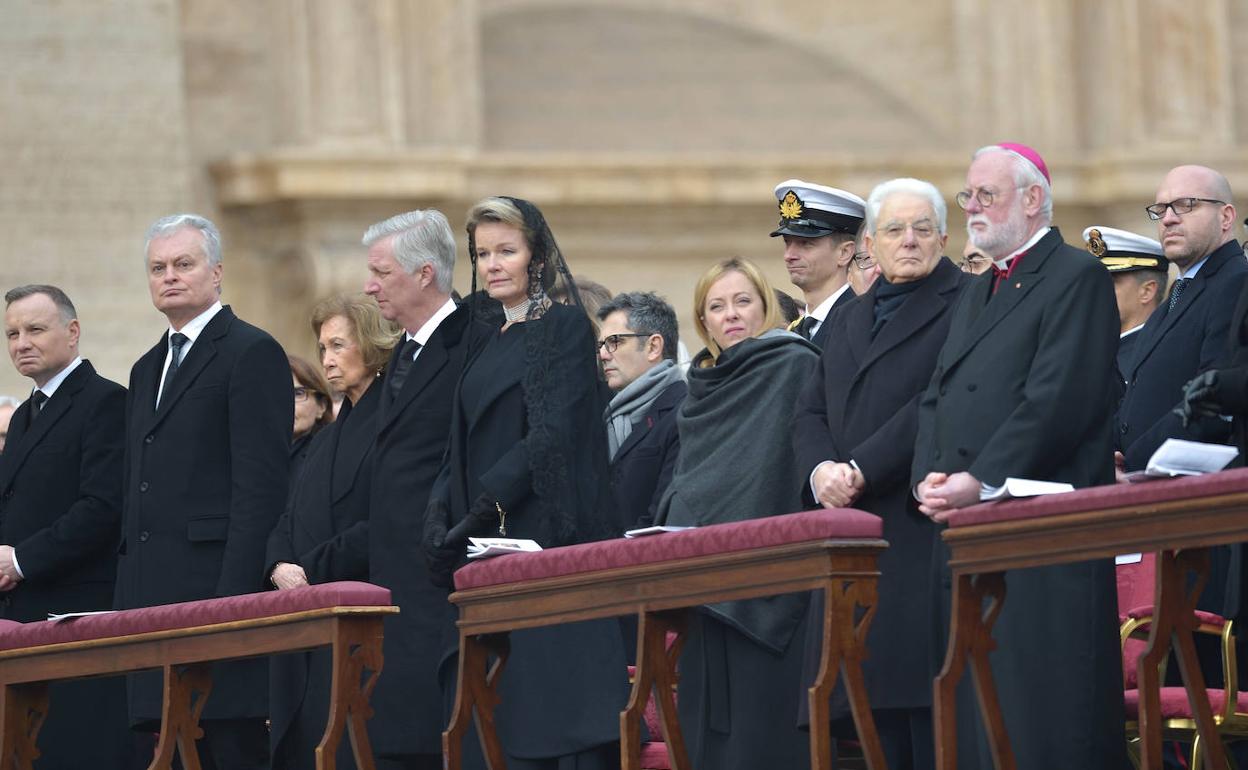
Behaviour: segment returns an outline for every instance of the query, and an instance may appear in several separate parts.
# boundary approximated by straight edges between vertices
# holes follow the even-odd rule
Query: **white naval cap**
[[[1127,231],[1109,227],[1093,226],[1084,230],[1083,235],[1088,251],[1097,256],[1111,273],[1124,272],[1136,270],[1168,270],[1169,262],[1164,255],[1164,250],[1158,241]]]
[[[774,192],[778,202],[781,219],[778,227],[770,236],[791,235],[810,238],[823,236],[836,232],[855,234],[865,217],[865,201],[856,195],[839,189],[795,179],[790,179],[776,186]]]

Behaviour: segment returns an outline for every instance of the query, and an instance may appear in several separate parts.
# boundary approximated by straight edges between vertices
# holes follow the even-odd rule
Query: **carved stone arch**
[[[681,9],[646,3],[608,4],[548,0],[483,4],[479,30],[483,102],[482,148],[488,151],[687,152],[740,152],[880,154],[916,147],[943,149],[956,145],[956,121],[949,111],[925,108],[897,87],[874,75],[871,68],[816,40],[692,4]]]

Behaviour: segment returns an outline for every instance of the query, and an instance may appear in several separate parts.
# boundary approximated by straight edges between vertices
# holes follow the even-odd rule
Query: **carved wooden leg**
[[[858,578],[851,581],[843,580],[834,581],[831,588],[825,591],[825,603],[834,606],[833,614],[825,613],[824,641],[833,644],[831,648],[824,647],[824,654],[838,659],[844,674],[847,694],[857,734],[870,770],[887,770],[885,759],[874,722],[861,665],[868,654],[866,638],[878,602],[878,583],[876,578]],[[811,694],[812,718],[811,724],[812,750],[816,748],[815,737],[821,735],[826,746],[820,746],[820,756],[811,758],[816,770],[831,768],[830,734],[828,728],[828,702],[835,679],[834,667],[826,685],[821,689],[819,679]],[[815,729],[814,692],[820,688],[820,729]],[[831,619],[834,623],[833,632],[829,633],[827,623]],[[824,675],[823,667],[831,663],[821,663],[820,677]],[[860,608],[863,614],[855,621],[855,616]]]
[[[380,617],[358,617],[344,616],[335,618],[335,636],[332,646],[332,681],[327,728],[315,751],[317,770],[335,770],[337,752],[345,731],[349,733],[356,765],[361,770],[374,770],[374,759],[365,723],[373,714],[369,701],[382,667],[382,621]]]
[[[505,770],[506,763],[494,724],[494,710],[499,701],[498,683],[509,652],[509,642],[506,634],[476,636],[461,634],[460,650],[457,674],[457,692],[451,720],[443,734],[443,754],[447,770],[460,770],[462,766],[462,744],[470,719],[474,718],[478,735],[489,770]],[[492,652],[497,657],[493,666],[489,666],[489,656]]]
[[[686,630],[687,614],[685,610],[665,612],[639,612],[639,625],[636,666],[633,686],[627,706],[620,714],[621,736],[621,770],[640,770],[640,723],[649,697],[653,693],[660,718],[670,764],[673,770],[688,770],[690,766],[673,696],[676,679],[676,669]],[[675,633],[675,640],[670,649],[665,645],[668,632]]]
[[[5,685],[0,690],[0,764],[5,770],[31,770],[33,761],[41,755],[37,747],[38,734],[46,718],[49,705],[48,685],[43,683]]]
[[[175,751],[180,758],[183,770],[202,770],[195,742],[204,735],[199,725],[199,719],[212,688],[211,663],[181,665],[164,665],[164,686],[160,737],[156,749],[156,755],[148,770],[170,770]]]
[[[1012,770],[1015,764],[997,699],[988,656],[995,646],[991,632],[1005,598],[1004,576],[1000,573],[977,575],[954,573],[950,632],[944,664],[934,683],[933,712],[938,770],[957,770],[956,690],[969,662],[972,668],[981,714],[988,729],[989,739],[998,769]],[[988,608],[983,607],[986,597],[989,601]]]
[[[1195,650],[1193,634],[1198,624],[1195,614],[1199,597],[1208,579],[1209,561],[1209,550],[1202,548],[1174,553],[1173,560],[1178,583],[1188,588],[1180,594],[1181,605],[1174,615],[1173,637],[1181,674],[1204,747],[1204,757],[1208,768],[1219,770],[1228,766],[1224,747],[1213,716],[1204,679]]]

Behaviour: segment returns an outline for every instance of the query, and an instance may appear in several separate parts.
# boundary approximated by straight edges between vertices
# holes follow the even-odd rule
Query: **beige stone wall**
[[[297,353],[311,353],[306,311],[324,293],[360,287],[364,273],[359,237],[368,224],[398,211],[433,206],[446,210],[458,234],[468,205],[487,194],[509,193],[533,199],[544,208],[574,269],[619,290],[657,288],[674,302],[689,333],[693,283],[710,261],[735,254],[758,260],[779,287],[790,291],[774,239],[772,185],[795,176],[867,194],[874,183],[903,174],[929,179],[952,198],[974,147],[1003,138],[1033,143],[1053,169],[1057,222],[1070,242],[1090,223],[1153,233],[1142,211],[1167,167],[1199,161],[1224,169],[1237,189],[1248,191],[1248,47],[1234,45],[1233,30],[1248,28],[1248,5],[1236,0],[1208,0],[1180,7],[1163,0],[878,0],[865,4],[801,0],[778,3],[722,0],[80,0],[55,3],[13,0],[0,27],[0,63],[13,85],[1,92],[0,155],[7,176],[0,188],[0,284],[47,280],[63,283],[82,307],[88,354],[117,379],[161,331],[138,268],[143,227],[158,215],[189,208],[218,219],[226,240],[225,299]],[[960,212],[951,206],[951,255],[964,245]],[[0,365],[0,391],[25,389],[9,368]],[[466,290],[470,277],[461,263],[455,284]]]

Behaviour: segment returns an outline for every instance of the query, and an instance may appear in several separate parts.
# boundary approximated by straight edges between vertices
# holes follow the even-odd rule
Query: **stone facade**
[[[769,232],[776,218],[771,187],[794,176],[867,194],[875,183],[898,174],[930,179],[951,198],[960,187],[971,150],[992,140],[1022,140],[1042,150],[1053,171],[1057,222],[1071,242],[1091,222],[1152,233],[1142,211],[1166,168],[1181,162],[1203,162],[1226,171],[1235,189],[1248,189],[1248,47],[1233,45],[1232,30],[1248,28],[1248,3],[1222,0],[1177,5],[1159,0],[876,0],[870,4],[717,0],[76,0],[59,3],[13,0],[2,11],[0,62],[8,76],[0,135],[6,182],[0,186],[0,285],[54,281],[80,305],[85,351],[107,375],[125,382],[130,363],[157,339],[164,325],[148,299],[141,270],[142,232],[151,219],[180,209],[217,218],[226,241],[225,301],[301,355],[313,352],[306,311],[325,292],[359,287],[365,274],[359,237],[368,224],[404,209],[433,206],[445,210],[459,233],[470,203],[499,192],[527,197],[542,205],[575,272],[593,277],[617,291],[652,287],[670,297],[691,334],[690,298],[696,278],[713,259],[740,254],[762,263],[778,287],[792,292]],[[8,367],[0,367],[0,392],[22,393],[29,387]],[[964,239],[956,207],[951,213],[950,255],[960,254]],[[465,254],[456,287],[469,286]]]

